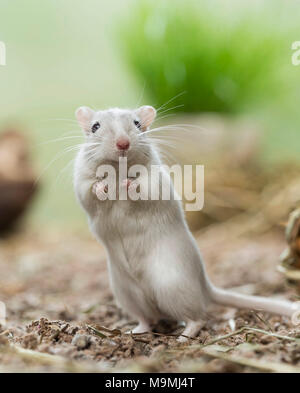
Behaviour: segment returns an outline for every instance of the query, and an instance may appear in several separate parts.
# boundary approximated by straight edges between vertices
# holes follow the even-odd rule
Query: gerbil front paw
[[[123,180],[121,184],[121,187],[123,187],[127,189],[128,190],[131,184],[131,179],[127,178]]]
[[[128,191],[136,191],[137,187],[139,186],[139,182],[135,179],[132,179],[128,178],[122,181],[122,186],[127,188]]]
[[[99,181],[95,183],[94,184],[92,188],[92,192],[96,195],[98,199],[102,201],[107,199],[108,193],[108,186],[104,183],[100,181]]]

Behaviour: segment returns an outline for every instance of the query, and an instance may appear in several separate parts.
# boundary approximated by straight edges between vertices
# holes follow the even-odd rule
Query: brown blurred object
[[[6,231],[12,228],[15,223],[24,212],[36,189],[35,182],[35,176],[30,162],[28,144],[26,138],[21,134],[14,130],[8,130],[0,134],[0,232]]]
[[[281,264],[279,265],[278,270],[284,274],[287,280],[290,285],[296,286],[298,292],[300,292],[300,207],[290,213],[289,219],[288,223],[286,227],[286,239],[288,246],[283,252],[280,257]]]
[[[300,168],[298,162],[273,163],[269,166],[262,160],[261,149],[262,142],[261,137],[265,132],[254,119],[243,117],[226,117],[215,114],[204,114],[193,116],[188,115],[165,120],[169,127],[162,135],[170,135],[169,130],[176,139],[170,147],[169,151],[173,156],[169,163],[178,162],[182,164],[200,164],[205,166],[204,183],[204,208],[200,211],[186,212],[189,226],[194,231],[213,231],[218,238],[219,227],[222,237],[225,232],[221,229],[226,226],[228,235],[234,237],[258,233],[265,233],[274,228],[279,229],[281,223],[285,221],[289,213],[300,205],[300,182],[299,178]],[[196,178],[192,187],[195,191]]]
[[[260,194],[267,181],[265,172],[257,162],[260,150],[262,130],[253,119],[225,117],[217,114],[203,114],[193,116],[189,115],[168,119],[162,124],[168,124],[176,143],[175,148],[171,147],[169,151],[180,164],[199,164],[204,165],[204,183],[205,193],[204,207],[201,211],[185,212],[190,228],[194,231],[212,224],[222,223],[238,215],[247,212],[259,203]],[[170,135],[168,130],[161,135]],[[196,179],[194,178],[194,191]],[[171,129],[174,124],[176,129]]]

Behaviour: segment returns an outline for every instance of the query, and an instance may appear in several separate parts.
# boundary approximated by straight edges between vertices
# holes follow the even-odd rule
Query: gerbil
[[[132,331],[136,333],[150,331],[150,325],[163,318],[169,318],[179,321],[185,321],[186,325],[183,336],[195,336],[200,329],[211,305],[218,304],[240,308],[257,309],[290,317],[299,307],[296,303],[240,294],[217,288],[209,280],[198,248],[185,220],[183,209],[180,201],[174,198],[167,200],[103,200],[108,189],[96,176],[97,168],[102,164],[111,164],[118,170],[119,157],[127,157],[129,167],[135,164],[142,164],[150,170],[151,165],[161,165],[159,153],[146,133],[157,113],[152,106],[144,106],[135,110],[112,109],[104,111],[94,111],[87,107],[81,107],[76,112],[77,119],[86,136],[86,141],[76,158],[74,177],[75,192],[80,203],[87,214],[90,228],[96,239],[105,246],[107,252],[110,283],[118,304],[139,322],[138,326]],[[163,171],[163,176],[168,176],[167,181],[173,186],[169,175]],[[122,186],[127,187],[132,184],[130,179]],[[141,184],[144,178],[139,178]]]

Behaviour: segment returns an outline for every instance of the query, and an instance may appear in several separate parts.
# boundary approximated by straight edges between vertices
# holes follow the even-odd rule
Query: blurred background
[[[6,44],[8,65],[0,67],[0,126],[2,138],[2,177],[13,171],[12,177],[37,179],[37,191],[26,218],[26,225],[55,225],[77,228],[86,228],[85,219],[74,198],[72,186],[72,162],[75,152],[63,150],[82,141],[70,136],[81,136],[74,119],[74,111],[78,106],[87,105],[96,108],[106,108],[111,106],[130,107],[147,103],[159,108],[163,124],[190,124],[202,128],[203,132],[187,129],[181,133],[173,159],[182,162],[196,162],[207,166],[207,207],[221,205],[220,218],[225,218],[253,203],[266,181],[261,174],[288,163],[298,163],[300,147],[299,123],[300,67],[292,65],[292,43],[300,39],[299,23],[300,5],[298,1],[214,1],[172,0],[157,1],[109,0],[45,0],[42,7],[37,0],[1,0],[0,27],[0,40]],[[245,171],[227,185],[227,191],[213,190],[216,185],[216,170],[224,183],[224,167],[235,164],[235,169],[244,165]],[[235,198],[245,202],[232,201],[228,194],[232,186],[247,189],[247,193]],[[15,157],[17,148],[21,157],[20,171],[15,163],[10,165],[6,154],[9,149]],[[19,145],[28,142],[30,162],[25,172],[24,150]],[[27,139],[21,142],[13,132],[21,133]],[[62,141],[54,141],[62,137],[69,137]],[[215,177],[210,181],[210,170]],[[253,167],[256,177],[253,181]]]
[[[205,262],[209,276],[216,285],[233,288],[244,293],[299,300],[300,290],[300,63],[300,55],[291,46],[300,39],[300,1],[280,0],[112,0],[0,0],[0,41],[6,44],[6,66],[0,65],[0,301],[7,305],[6,327],[0,325],[0,346],[9,344],[7,352],[0,350],[0,370],[63,370],[61,361],[56,364],[51,355],[46,366],[36,353],[60,355],[71,361],[92,362],[93,370],[109,366],[122,367],[124,359],[133,361],[132,371],[231,371],[235,370],[209,361],[203,352],[186,357],[185,350],[163,364],[161,354],[172,345],[172,337],[158,337],[145,345],[121,335],[117,349],[107,340],[102,340],[90,327],[127,331],[136,324],[116,306],[109,286],[105,251],[89,234],[85,216],[75,199],[72,183],[72,167],[77,145],[84,141],[74,117],[75,110],[83,104],[98,109],[118,106],[132,108],[146,104],[154,105],[159,111],[154,127],[169,125],[154,135],[167,163],[202,164],[205,168],[204,210],[186,215]],[[299,346],[296,342],[285,345],[273,336],[268,352],[265,337],[246,332],[238,336],[234,347],[230,337],[226,356],[244,357],[237,371],[245,370],[249,357],[257,360],[250,367],[286,371],[287,364],[300,370]],[[245,325],[278,333],[290,340],[300,336],[289,320],[266,316],[258,317],[251,311],[216,315],[218,319],[208,322],[198,339],[206,344]],[[83,345],[76,341],[77,331],[82,335]],[[295,284],[294,290],[287,290],[287,284]],[[22,345],[22,360],[16,351]],[[187,369],[182,366],[185,360],[190,361]],[[76,362],[75,370],[83,370]],[[68,362],[65,369],[72,371]]]

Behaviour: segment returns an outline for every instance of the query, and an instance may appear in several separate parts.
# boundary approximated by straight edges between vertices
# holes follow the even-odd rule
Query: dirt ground
[[[251,311],[238,311],[227,309],[217,309],[214,318],[208,321],[198,337],[185,344],[179,344],[176,339],[183,327],[170,322],[162,322],[153,334],[132,335],[128,332],[136,323],[117,308],[109,288],[104,249],[86,234],[36,231],[16,234],[0,241],[0,300],[6,304],[7,312],[6,326],[0,327],[0,372],[21,371],[97,372],[120,371],[145,372],[258,372],[300,371],[300,328],[295,327],[287,318],[272,316]],[[295,292],[287,287],[283,277],[276,270],[279,256],[285,246],[283,231],[276,229],[265,234],[237,237],[229,230],[227,222],[195,234],[206,263],[209,274],[215,284],[225,287],[234,287],[241,292],[296,300]]]

